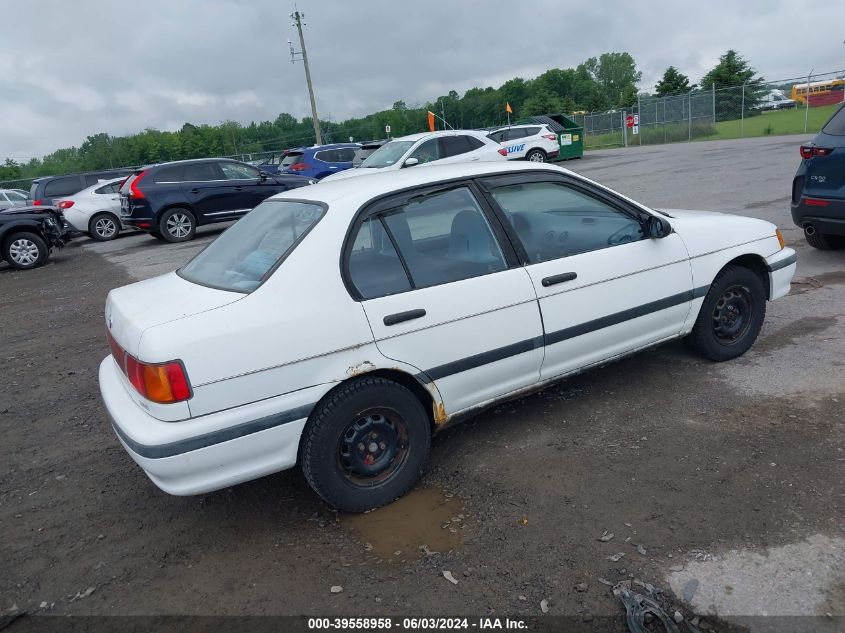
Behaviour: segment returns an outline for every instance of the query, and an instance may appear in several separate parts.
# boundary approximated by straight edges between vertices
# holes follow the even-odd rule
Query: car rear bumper
[[[153,417],[138,406],[127,392],[122,378],[111,356],[104,358],[99,370],[100,391],[111,423],[121,443],[132,458],[161,490],[174,495],[194,495],[219,489],[292,467],[296,464],[300,435],[316,399],[310,388],[274,398],[179,422],[165,422]]]
[[[797,268],[797,256],[795,251],[791,248],[785,248],[766,258],[766,265],[768,270],[770,291],[769,296],[769,300],[774,300],[787,295],[790,291],[791,283]]]

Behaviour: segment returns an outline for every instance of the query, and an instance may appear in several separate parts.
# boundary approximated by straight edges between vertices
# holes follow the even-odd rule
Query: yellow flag
[[[506,102],[506,112],[510,114],[514,112],[513,111],[509,103],[510,102]]]

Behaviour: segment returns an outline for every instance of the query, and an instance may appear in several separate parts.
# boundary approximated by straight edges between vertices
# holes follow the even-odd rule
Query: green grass
[[[805,110],[802,106],[794,109],[766,112],[748,118],[717,122],[714,129],[710,124],[701,121],[693,121],[693,140],[712,140],[771,135],[803,134]],[[807,114],[807,134],[816,134],[840,105],[833,105],[810,108]],[[641,127],[642,140],[629,131],[628,142],[631,146],[651,144],[662,144],[664,140],[664,130],[662,125]],[[623,137],[621,131],[608,134],[585,136],[585,149],[598,149],[604,147],[618,147],[623,145]],[[666,126],[665,142],[687,141],[689,133],[688,125],[681,123],[671,123]]]

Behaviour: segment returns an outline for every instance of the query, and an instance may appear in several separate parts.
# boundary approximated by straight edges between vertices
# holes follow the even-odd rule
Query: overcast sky
[[[817,72],[845,69],[845,3],[841,0],[778,0],[640,1],[604,0],[592,3],[556,0],[301,0],[297,4],[306,17],[305,32],[320,117],[338,120],[390,107],[398,99],[414,105],[453,89],[461,93],[473,86],[497,85],[514,76],[530,78],[552,67],[572,67],[589,57],[612,51],[630,51],[643,74],[641,89],[650,89],[668,65],[675,65],[696,83],[728,47],[738,49],[766,79],[791,78],[815,68]],[[215,124],[230,118],[241,122],[272,120],[283,110],[299,117],[310,114],[302,64],[291,65],[286,38],[298,39],[289,17],[294,0],[1,0],[4,29],[0,68],[0,158],[26,159],[83,142],[87,135],[102,132],[120,136],[150,127],[175,131],[185,122]]]

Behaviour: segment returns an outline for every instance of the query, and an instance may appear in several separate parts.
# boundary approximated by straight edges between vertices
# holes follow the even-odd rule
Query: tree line
[[[509,104],[514,113],[512,119],[553,112],[600,111],[629,106],[637,101],[641,75],[632,56],[626,52],[609,52],[586,60],[574,68],[553,68],[532,79],[512,78],[498,87],[471,88],[461,96],[454,90],[420,106],[409,106],[403,101],[396,101],[390,109],[339,122],[324,120],[320,122],[325,142],[346,142],[350,137],[358,141],[383,138],[388,124],[394,137],[426,130],[427,110],[444,117],[454,128],[483,128],[506,123],[505,104]],[[314,144],[313,125],[310,117],[299,119],[288,113],[281,113],[272,121],[251,122],[245,125],[231,120],[215,125],[185,123],[180,130],[170,132],[149,128],[139,133],[126,136],[114,136],[104,132],[88,136],[80,146],[60,149],[44,156],[20,163],[7,158],[0,168],[0,181],[4,181],[201,157],[258,153]],[[736,51],[730,49],[697,85],[703,88],[730,86],[743,84],[756,86],[763,81]],[[656,86],[655,96],[666,96],[684,93],[695,87],[676,67],[670,66]]]

